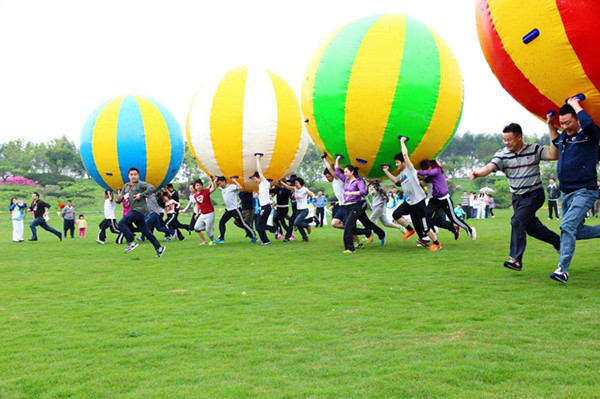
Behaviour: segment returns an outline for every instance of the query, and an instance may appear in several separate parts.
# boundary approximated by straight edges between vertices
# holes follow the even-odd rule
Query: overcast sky
[[[285,78],[300,98],[301,82],[306,66],[320,43],[339,27],[364,16],[376,13],[404,13],[416,17],[429,25],[442,36],[453,50],[461,66],[465,87],[464,110],[458,132],[497,132],[510,122],[520,122],[526,133],[545,132],[545,124],[532,116],[505,92],[491,72],[482,54],[476,34],[474,0],[380,0],[356,1],[327,0],[231,1],[160,1],[144,0],[62,1],[0,0],[0,142],[21,138],[39,142],[65,135],[78,143],[82,127],[88,115],[104,101],[125,94],[143,95],[161,103],[174,114],[184,132],[188,107],[199,84],[214,75],[240,65],[252,65],[266,67]]]

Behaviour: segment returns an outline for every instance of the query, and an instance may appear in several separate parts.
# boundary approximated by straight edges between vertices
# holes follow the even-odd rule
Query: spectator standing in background
[[[553,217],[553,210],[556,217],[556,219],[560,219],[558,209],[558,201],[560,194],[559,187],[555,184],[555,180],[552,178],[549,179],[549,184],[547,188],[548,202],[548,218],[550,221]]]
[[[461,205],[462,209],[465,214],[465,218],[469,219],[470,215],[470,199],[469,195],[467,191],[464,191],[461,197]]]
[[[12,197],[11,202],[9,208],[13,225],[13,242],[18,243],[24,241],[23,237],[24,229],[24,213],[28,205],[22,201],[17,199],[16,197]]]
[[[323,195],[323,191],[319,190],[316,197],[315,198],[314,202],[316,211],[316,227],[323,227],[323,223],[325,214],[325,207],[327,206],[328,202],[327,198]]]
[[[70,233],[71,238],[74,238],[75,220],[75,210],[72,204],[72,200],[68,200],[66,206],[62,209],[61,214],[62,219],[63,217],[63,235],[66,239],[67,235],[67,232],[71,232]]]

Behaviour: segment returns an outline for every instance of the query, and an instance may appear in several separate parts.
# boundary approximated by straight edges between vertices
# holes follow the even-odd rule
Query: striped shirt
[[[538,189],[542,188],[542,184],[539,164],[541,159],[545,159],[547,155],[548,149],[537,144],[525,143],[519,153],[515,153],[504,148],[496,152],[489,165],[491,166],[494,171],[503,171],[507,177],[511,193],[522,195]]]

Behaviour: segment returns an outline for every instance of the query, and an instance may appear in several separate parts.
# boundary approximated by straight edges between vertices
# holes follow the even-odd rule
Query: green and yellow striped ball
[[[414,164],[424,159],[436,157],[450,141],[460,121],[463,103],[463,83],[458,63],[447,44],[428,26],[409,16],[394,14],[366,16],[336,31],[316,52],[307,69],[302,88],[302,108],[307,129],[317,147],[331,156],[338,154],[345,156],[344,162],[359,166],[361,175],[374,178],[383,176],[381,164],[394,164],[393,156],[400,151],[398,135],[410,137],[407,146]]]

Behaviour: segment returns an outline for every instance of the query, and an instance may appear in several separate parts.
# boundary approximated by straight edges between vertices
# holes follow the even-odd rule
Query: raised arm
[[[327,158],[328,157],[323,157],[323,162],[325,166],[332,176],[336,177],[335,171],[333,167]]]
[[[262,166],[261,168],[260,158],[263,156],[259,154],[255,154],[256,161],[257,171],[261,179],[261,181],[266,179],[263,173]]]
[[[215,179],[214,176],[211,176],[209,179],[209,193],[211,193],[215,191],[216,189],[215,183]]]
[[[549,132],[550,146],[547,152],[546,156],[548,160],[554,160],[558,159],[558,149],[553,141],[559,137],[559,133],[554,124],[554,115],[549,112],[546,116],[546,120]]]
[[[400,139],[401,147],[401,151],[405,162],[407,167],[412,169],[414,167],[409,157],[408,151],[406,146],[405,143],[407,139],[403,135]]]
[[[238,190],[242,190],[243,188],[241,184],[239,182],[237,177],[232,177],[231,179],[238,189]]]
[[[286,183],[282,180],[280,178],[279,182],[281,185],[282,186],[288,190],[293,191],[294,189],[295,188],[291,186]]]

